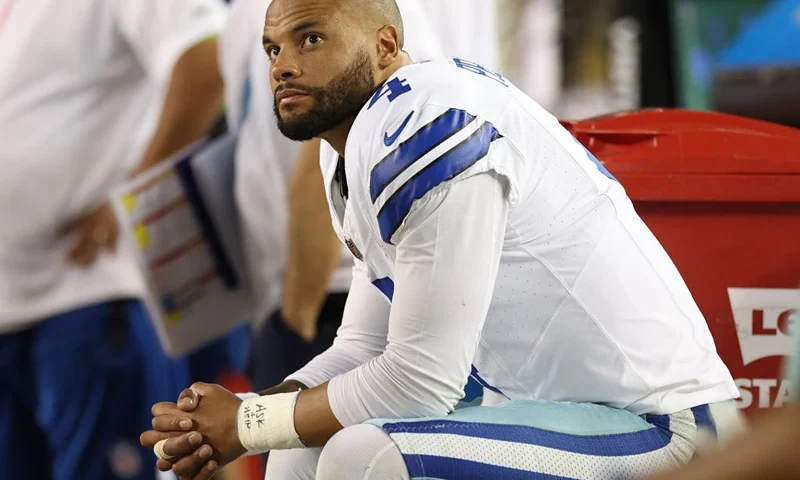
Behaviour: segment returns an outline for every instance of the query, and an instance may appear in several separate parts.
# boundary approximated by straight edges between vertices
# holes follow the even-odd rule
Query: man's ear
[[[382,69],[386,68],[393,64],[402,52],[400,41],[400,35],[396,27],[392,25],[385,25],[379,29],[377,33],[378,47],[378,66]]]

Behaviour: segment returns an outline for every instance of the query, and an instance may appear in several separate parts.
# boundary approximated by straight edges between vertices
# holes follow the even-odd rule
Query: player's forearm
[[[339,342],[312,360],[305,366],[291,375],[286,379],[299,382],[310,387],[314,387],[322,384],[337,376],[352,370],[381,354],[381,351],[377,351],[370,348],[354,348],[351,342]]]
[[[221,111],[223,94],[223,83],[220,75],[217,56],[217,41],[213,39],[201,42],[185,52],[177,62],[173,70],[156,131],[136,171],[140,172],[149,168],[198,139],[207,132]]]
[[[305,445],[310,448],[323,446],[332,436],[343,428],[331,409],[327,392],[329,384],[325,383],[314,388],[304,391],[298,396],[294,414],[295,430]]]
[[[333,271],[341,258],[341,244],[332,227],[322,174],[319,165],[320,140],[312,140],[302,145],[291,183],[289,197],[289,230],[288,255],[282,303],[282,313],[288,324],[297,333],[309,340],[315,336],[317,319],[328,293],[328,285]]]
[[[257,393],[260,395],[271,395],[281,393],[288,393],[295,392],[299,390],[306,390],[308,387],[303,383],[296,380],[287,380],[279,384],[259,392]]]

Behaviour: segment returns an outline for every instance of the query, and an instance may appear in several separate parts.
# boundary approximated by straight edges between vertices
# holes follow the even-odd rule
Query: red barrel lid
[[[563,125],[582,143],[621,181],[632,198],[644,200],[790,201],[800,201],[800,129],[748,118],[719,113],[676,109],[646,109],[574,121],[561,121]]]

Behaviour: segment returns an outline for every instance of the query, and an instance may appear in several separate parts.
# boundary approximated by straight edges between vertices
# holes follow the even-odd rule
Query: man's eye
[[[310,34],[305,37],[304,38],[303,43],[303,47],[313,46],[318,44],[322,41],[322,37],[320,35],[316,34]]]
[[[275,47],[268,47],[266,51],[267,54],[270,59],[273,60],[276,58],[279,52],[279,48]]]

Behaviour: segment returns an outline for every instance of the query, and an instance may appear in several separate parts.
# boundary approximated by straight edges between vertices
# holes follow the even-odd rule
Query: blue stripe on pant
[[[155,333],[142,305],[134,300],[86,307],[49,318],[30,330],[0,336],[0,479],[50,478],[56,480],[155,479],[155,456],[138,445],[138,437],[150,424],[149,407],[156,401],[175,398],[189,383],[188,362],[170,360],[161,350]]]
[[[707,408],[699,407],[669,415],[654,415],[638,416],[627,411],[593,404],[534,401],[511,401],[498,406],[460,409],[444,418],[396,421],[376,420],[395,442],[403,454],[410,476],[416,479],[470,479],[493,478],[547,479],[554,478],[633,478],[688,461],[694,450],[691,438],[701,421],[697,420]],[[707,414],[702,421],[713,425],[713,419]]]
[[[418,455],[416,459],[425,468],[415,469],[409,468],[409,473],[415,480],[446,480],[466,478],[483,479],[526,480],[566,480],[570,478],[537,472],[533,472],[459,459],[434,456]]]

